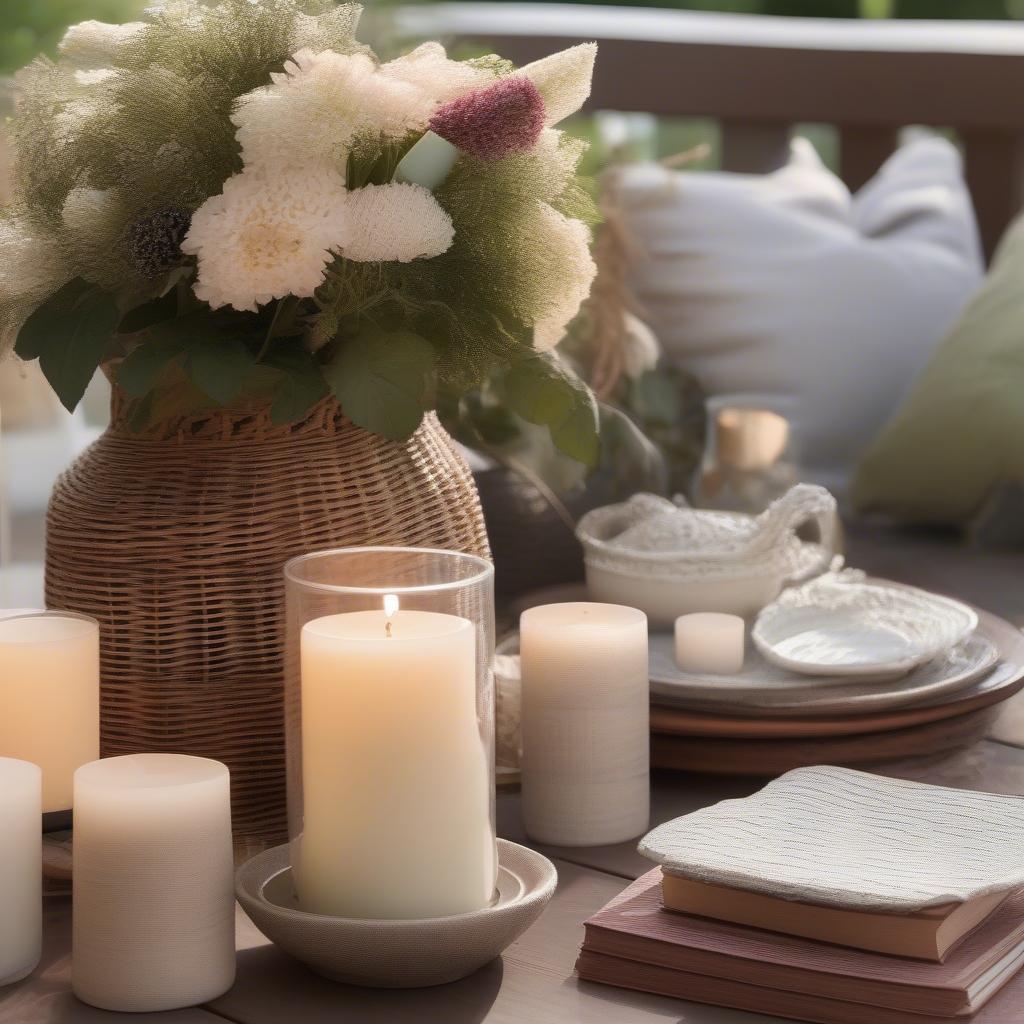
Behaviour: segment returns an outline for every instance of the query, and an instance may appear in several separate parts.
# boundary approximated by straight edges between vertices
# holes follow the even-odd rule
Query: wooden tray
[[[898,758],[931,754],[970,744],[984,738],[999,708],[989,707],[952,718],[896,730],[859,735],[781,739],[763,739],[680,736],[657,733],[651,735],[651,765],[660,768],[729,775],[773,776],[797,767],[817,764],[856,765]]]
[[[1001,703],[1024,689],[1024,666],[1004,662],[983,679],[964,690],[931,705],[898,708],[866,714],[829,717],[746,717],[699,713],[661,707],[651,707],[651,732],[680,736],[765,739],[789,739],[852,735],[898,730],[956,717]]]

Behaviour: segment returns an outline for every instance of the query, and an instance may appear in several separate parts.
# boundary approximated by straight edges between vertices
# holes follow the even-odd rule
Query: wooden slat
[[[748,173],[763,173],[772,171],[786,164],[789,150],[790,129],[788,124],[773,124],[744,120],[724,120],[721,124],[721,165],[724,170]]]
[[[598,108],[772,123],[816,122],[898,128],[910,124],[954,125],[1004,132],[1020,132],[1024,118],[1018,98],[1024,91],[1024,26],[1007,23],[994,27],[961,22],[944,25],[889,22],[870,25],[855,21],[773,18],[718,15],[713,18],[685,11],[622,9],[568,5],[481,3],[398,9],[398,27],[428,35],[448,34],[487,43],[520,64],[574,43],[596,39],[600,46],[591,104]]]
[[[853,189],[864,182],[890,151],[896,130],[907,125],[957,126],[966,143],[969,179],[988,255],[1019,206],[1024,130],[1024,25],[1007,23],[860,21],[707,14],[685,11],[507,3],[425,5],[398,9],[396,21],[401,30],[426,36],[447,35],[491,46],[521,64],[575,43],[596,39],[600,47],[590,104],[593,109],[644,111],[663,116],[713,118],[726,123],[726,166],[741,170],[763,170],[777,161],[780,126],[802,122],[837,124],[844,133],[843,177]]]
[[[963,127],[961,134],[965,151],[967,181],[974,204],[984,249],[987,256],[991,256],[1008,222],[1008,214],[1019,209],[1024,192],[1024,138],[1018,135],[1009,135]]]
[[[857,190],[870,179],[896,147],[898,139],[898,131],[890,126],[839,125],[840,149],[840,176],[851,190]]]

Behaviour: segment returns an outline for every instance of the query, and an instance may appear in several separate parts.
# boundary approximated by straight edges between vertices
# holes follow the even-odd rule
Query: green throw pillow
[[[966,525],[982,508],[990,496],[1003,484],[1024,481],[1024,218],[1017,219],[998,248],[991,272],[916,384],[900,411],[869,447],[857,471],[852,490],[853,503],[860,512],[884,512],[903,522]]]

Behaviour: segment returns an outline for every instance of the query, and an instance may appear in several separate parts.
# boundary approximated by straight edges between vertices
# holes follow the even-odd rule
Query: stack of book
[[[938,1024],[965,1017],[982,1024],[1020,1024],[1024,1016],[1024,854],[1024,800],[893,781],[839,769],[812,768],[791,772],[748,800],[730,801],[660,826],[641,842],[641,852],[660,862],[589,920],[577,970],[583,979],[695,1001],[823,1024]]]

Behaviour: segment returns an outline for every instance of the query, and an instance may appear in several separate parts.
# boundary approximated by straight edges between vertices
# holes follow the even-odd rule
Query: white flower
[[[380,75],[415,86],[421,97],[422,107],[416,126],[417,130],[424,128],[437,107],[475,89],[492,84],[496,77],[491,71],[447,58],[444,47],[437,42],[429,42],[422,45],[405,55],[382,65],[379,70]]]
[[[547,126],[555,124],[579,110],[590,94],[593,71],[597,50],[596,43],[583,43],[556,53],[521,68],[517,73],[530,79],[538,89],[545,101]]]
[[[226,181],[222,193],[207,200],[195,213],[181,250],[198,257],[199,269],[195,294],[215,308],[226,305],[254,312],[259,304],[288,295],[309,297],[323,280],[325,267],[347,239],[344,179],[336,171],[321,169],[281,171],[271,174],[246,169]]]
[[[532,244],[539,247],[550,269],[545,279],[546,291],[536,297],[537,315],[534,324],[534,346],[541,351],[553,349],[562,339],[569,322],[575,317],[582,302],[588,297],[596,270],[589,248],[589,232],[584,222],[566,217],[546,204],[541,203],[531,237]]]
[[[372,131],[393,138],[401,138],[421,124],[423,97],[415,86],[379,73],[376,63],[365,54],[343,55],[328,51],[318,54],[302,49],[285,65],[285,72],[272,74],[272,84],[243,95],[238,101],[233,117],[246,166],[288,166],[317,163],[343,169],[352,140],[361,132]]]
[[[626,310],[623,316],[623,338],[622,351],[625,374],[632,379],[637,379],[655,368],[659,360],[661,352],[660,344],[650,327],[633,313]]]
[[[71,277],[61,248],[56,239],[45,235],[22,218],[10,215],[0,217],[0,354],[6,352],[12,345],[23,322],[41,302],[65,283]]]
[[[139,34],[149,27],[145,22],[132,22],[119,25],[90,20],[69,27],[58,45],[59,52],[65,57],[81,65],[106,65],[128,44],[137,38]]]
[[[346,203],[349,225],[349,238],[341,253],[345,258],[360,262],[383,261],[408,262],[417,258],[439,256],[452,245],[454,230],[450,217],[428,190],[418,185],[407,183],[393,183],[385,185],[370,185],[348,193]]]

